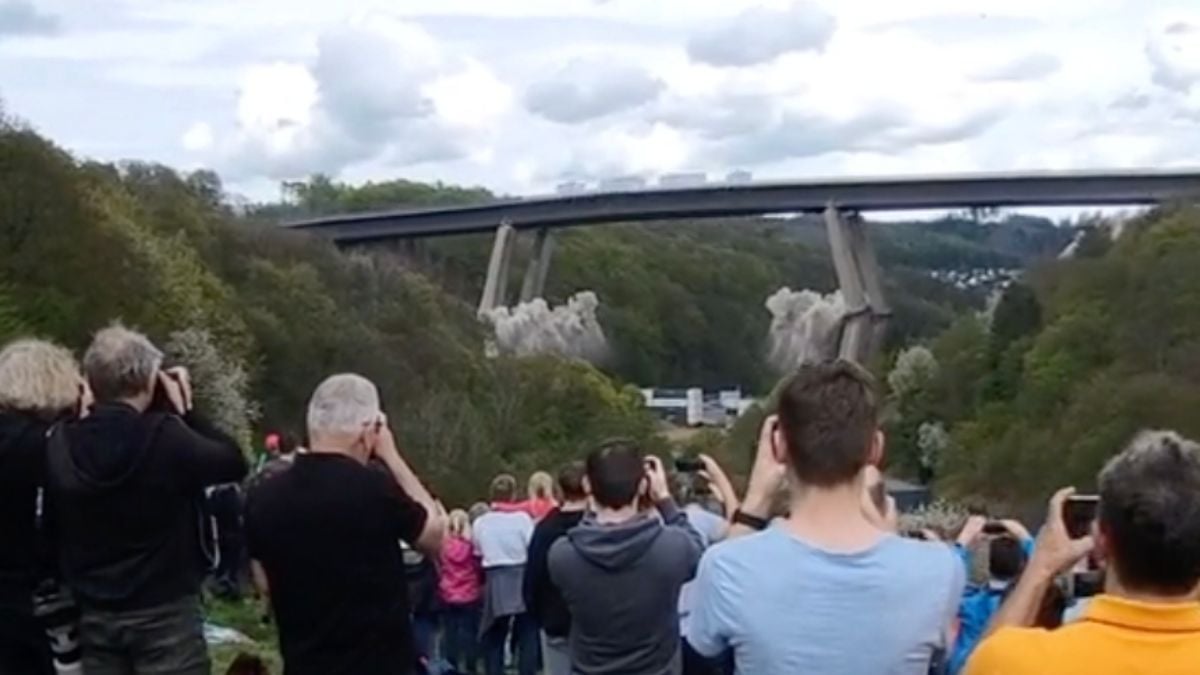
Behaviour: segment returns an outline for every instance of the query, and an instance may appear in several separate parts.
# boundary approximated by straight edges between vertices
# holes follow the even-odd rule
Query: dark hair
[[[586,470],[583,462],[576,461],[563,466],[558,473],[557,480],[560,490],[565,501],[579,501],[586,498],[586,492],[583,485],[583,480]]]
[[[603,443],[589,454],[586,461],[586,472],[590,485],[592,497],[602,506],[609,508],[622,508],[634,502],[638,497],[643,479],[646,475],[642,450],[635,441],[628,439],[611,439]]]
[[[803,483],[827,487],[851,481],[866,463],[873,436],[877,430],[878,411],[874,380],[868,372],[849,361],[839,361],[804,365],[784,384],[779,398],[778,415],[792,470]]]
[[[270,672],[266,664],[260,657],[243,652],[237,654],[226,672],[226,675],[269,675]]]
[[[1200,445],[1173,432],[1141,432],[1123,452],[1111,459],[1099,474],[1099,524],[1109,544],[1112,565],[1124,587],[1136,591],[1174,595],[1189,592],[1200,580]]]
[[[1020,542],[1012,536],[998,536],[990,539],[988,554],[989,576],[994,579],[1005,581],[1016,579],[1023,571],[1026,560],[1025,552]]]
[[[296,452],[298,446],[296,436],[290,432],[286,431],[282,431],[277,434],[279,439],[278,446],[278,452],[282,455],[291,454]]]
[[[511,474],[500,474],[493,479],[490,486],[490,493],[492,501],[504,503],[514,501],[517,489],[517,481]]]
[[[1034,623],[1035,627],[1051,630],[1061,627],[1063,621],[1063,615],[1067,606],[1067,595],[1058,583],[1052,583],[1042,597]]]

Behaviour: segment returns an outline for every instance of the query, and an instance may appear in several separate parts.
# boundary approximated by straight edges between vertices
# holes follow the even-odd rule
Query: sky
[[[546,193],[562,182],[701,171],[713,179],[743,169],[762,179],[1082,168],[1200,166],[1200,0],[522,0],[0,0],[0,96],[5,109],[82,158],[153,160],[184,169],[216,169],[230,190],[260,200],[279,195],[279,182],[321,172],[352,182],[401,178],[481,185],[504,194]]]

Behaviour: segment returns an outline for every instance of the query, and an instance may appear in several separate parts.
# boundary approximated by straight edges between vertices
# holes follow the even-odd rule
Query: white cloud
[[[1159,86],[1177,92],[1186,93],[1200,81],[1200,21],[1184,20],[1175,20],[1164,26],[1149,37],[1145,47],[1146,55],[1152,67],[1152,81]]]
[[[9,0],[0,2],[0,38],[10,35],[49,35],[57,33],[61,29],[60,21],[57,16],[39,11],[30,0]]]
[[[1057,71],[1061,66],[1059,59],[1054,55],[1043,52],[1037,52],[1002,63],[990,65],[975,74],[976,79],[982,81],[1026,81],[1043,79]]]
[[[335,3],[312,0],[112,0],[101,13],[80,0],[0,0],[0,75],[6,107],[76,153],[107,159],[134,157],[182,165],[209,164],[234,188],[270,198],[274,181],[324,170],[357,181],[398,177],[484,185],[509,194],[548,190],[561,179],[698,170],[717,175],[742,167],[761,177],[933,171],[1026,169],[1141,164],[1170,166],[1200,158],[1200,56],[1200,19],[1188,0],[1141,3],[1123,0],[974,0],[967,12],[957,0],[817,0],[822,6],[788,0],[507,0],[345,0]],[[21,36],[14,36],[14,6],[24,18]]]
[[[214,137],[212,129],[210,125],[204,122],[197,122],[192,125],[186,130],[181,139],[181,143],[186,150],[193,152],[202,152],[207,150],[212,147],[214,141]]]
[[[745,11],[722,24],[693,36],[687,44],[688,54],[696,61],[719,66],[749,66],[769,61],[789,52],[821,50],[835,32],[836,19],[816,4],[802,0],[782,9],[755,7]]]
[[[244,72],[238,96],[236,130],[221,147],[217,163],[238,176],[263,173],[276,178],[289,178],[317,172],[338,173],[356,163],[377,162],[398,166],[455,160],[471,155],[470,142],[511,106],[511,91],[481,63],[454,57],[420,27],[379,14],[325,30],[317,40],[317,54],[312,63],[276,63],[251,67]]]
[[[636,66],[596,58],[592,59],[574,59],[551,77],[534,83],[525,93],[525,105],[531,111],[555,122],[576,123],[646,104],[656,98],[664,88],[664,84],[644,70]]]

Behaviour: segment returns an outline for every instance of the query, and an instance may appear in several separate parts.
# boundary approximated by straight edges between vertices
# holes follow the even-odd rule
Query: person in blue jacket
[[[1034,540],[1026,528],[1015,520],[989,521],[986,517],[977,515],[969,517],[954,545],[970,575],[971,559],[970,549],[979,536],[988,536],[988,580],[982,584],[968,586],[961,600],[958,613],[959,629],[949,663],[949,672],[953,675],[960,672],[985,631],[988,623],[1007,594],[1009,587],[1020,575],[1032,551]]]

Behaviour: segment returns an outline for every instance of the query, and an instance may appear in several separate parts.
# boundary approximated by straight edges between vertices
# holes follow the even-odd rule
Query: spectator
[[[424,664],[430,664],[436,656],[436,639],[439,631],[441,604],[438,590],[439,578],[436,566],[432,559],[401,540],[402,556],[404,566],[414,639],[415,650],[419,661]]]
[[[57,527],[61,569],[81,608],[80,637],[84,671],[91,675],[154,672],[207,675],[210,669],[199,601],[200,586],[206,569],[200,538],[204,491],[207,486],[241,480],[248,466],[237,443],[193,411],[192,388],[185,368],[161,369],[162,353],[143,335],[114,325],[97,333],[83,360],[84,371],[97,402],[88,417],[63,425],[50,435],[48,454],[48,487]]]
[[[246,527],[250,554],[260,565],[279,630],[280,648],[288,675],[345,673],[359,675],[414,673],[418,668],[400,540],[432,556],[440,550],[446,518],[398,450],[374,384],[356,374],[338,374],[325,379],[312,394],[307,413],[309,451],[296,457],[293,467],[261,485],[247,500]]]
[[[728,532],[729,518],[737,508],[738,499],[732,484],[719,464],[710,456],[701,454],[697,457],[704,468],[696,474],[676,474],[674,494],[677,502],[684,505],[683,510],[692,526],[700,535],[705,548],[722,541]],[[683,639],[682,649],[683,675],[707,675],[721,672],[719,662],[701,656]],[[694,601],[694,580],[688,582],[681,588],[678,606],[680,621],[680,635],[686,635]],[[714,511],[713,505],[719,506],[718,515]]]
[[[263,480],[274,476],[291,467],[298,451],[298,446],[295,435],[285,431],[268,435],[265,445],[270,457],[259,467],[252,481],[251,489]]]
[[[871,376],[851,362],[837,362],[803,366],[781,386],[777,415],[764,422],[745,500],[735,517],[730,537],[762,529],[709,550],[701,563],[695,591],[697,602],[689,623],[688,642],[701,654],[710,658],[732,649],[738,673],[777,673],[814,672],[925,674],[945,646],[964,583],[963,569],[949,547],[900,537],[885,529],[878,518],[869,515],[863,505],[868,468],[882,461],[884,438],[878,427],[878,404]],[[770,526],[766,520],[776,492],[790,478],[790,506],[787,517]]]
[[[490,506],[485,502],[476,502],[469,507],[468,511],[468,515],[470,523],[473,526],[477,519],[491,510]]]
[[[1111,673],[1152,673],[1166,675],[1195,673],[1200,662],[1200,606],[1197,602],[1197,589],[1200,584],[1200,445],[1171,432],[1143,432],[1121,453],[1109,460],[1099,475],[1099,510],[1091,535],[1071,540],[1064,522],[1062,507],[1074,490],[1063,488],[1052,497],[1047,517],[1025,571],[994,618],[986,637],[969,660],[966,671],[970,675],[1045,673],[1103,675]],[[1103,594],[1093,597],[1081,620],[1052,631],[1031,627],[1046,594],[1058,575],[1069,570],[1095,547],[1106,564]]]
[[[527,607],[542,630],[542,651],[546,675],[571,675],[568,640],[571,622],[570,613],[558,589],[550,579],[548,568],[548,554],[553,543],[577,525],[587,509],[587,496],[584,486],[584,464],[575,462],[564,467],[559,473],[558,482],[563,501],[561,505],[538,523],[532,535],[523,585]]]
[[[492,503],[489,512],[479,517],[473,525],[472,532],[475,547],[481,557],[486,581],[481,622],[485,669],[486,675],[502,675],[504,671],[505,645],[511,634],[518,662],[518,675],[534,675],[537,669],[538,653],[538,637],[536,625],[526,611],[522,586],[529,545],[532,535],[534,523],[522,504],[516,501],[516,480],[511,475],[501,474],[491,482]]]
[[[1033,544],[1030,534],[1021,524],[1014,520],[988,521],[984,516],[974,515],[969,517],[955,544],[968,575],[971,567],[970,553],[975,541],[992,526],[1001,529],[987,540],[988,580],[982,585],[968,587],[961,601],[958,614],[959,629],[949,667],[951,674],[960,672],[1013,583],[1020,575]]]
[[[270,672],[265,662],[258,656],[243,652],[236,655],[226,672],[225,675],[270,675]]]
[[[528,498],[524,505],[534,521],[539,521],[556,508],[557,504],[554,494],[554,480],[549,474],[543,471],[538,471],[531,475],[528,484]]]
[[[207,489],[207,513],[216,524],[216,543],[219,553],[217,566],[213,574],[211,589],[216,596],[236,601],[241,598],[245,589],[247,560],[245,554],[245,542],[242,518],[243,502],[243,493],[239,484],[231,483]]]
[[[35,340],[20,340],[7,345],[0,353],[0,530],[5,538],[0,550],[0,673],[47,675],[54,672],[49,638],[34,614],[34,592],[43,580],[54,575],[51,535],[38,504],[46,479],[46,436],[54,422],[72,417],[84,409],[83,380],[71,353],[55,345]]]
[[[478,637],[482,591],[482,566],[471,541],[471,529],[468,514],[459,508],[449,514],[448,535],[440,553],[439,578],[439,593],[445,608],[443,655],[450,665],[461,672],[472,674],[476,672]]]
[[[678,603],[680,587],[693,576],[702,551],[702,540],[672,500],[663,466],[657,457],[644,457],[639,447],[631,441],[613,439],[587,456],[586,476],[595,511],[551,546],[549,556],[550,579],[561,591],[570,613],[570,652],[573,672],[585,675],[607,673],[637,675],[679,674],[681,667]],[[661,518],[638,508],[643,497],[653,504]]]

